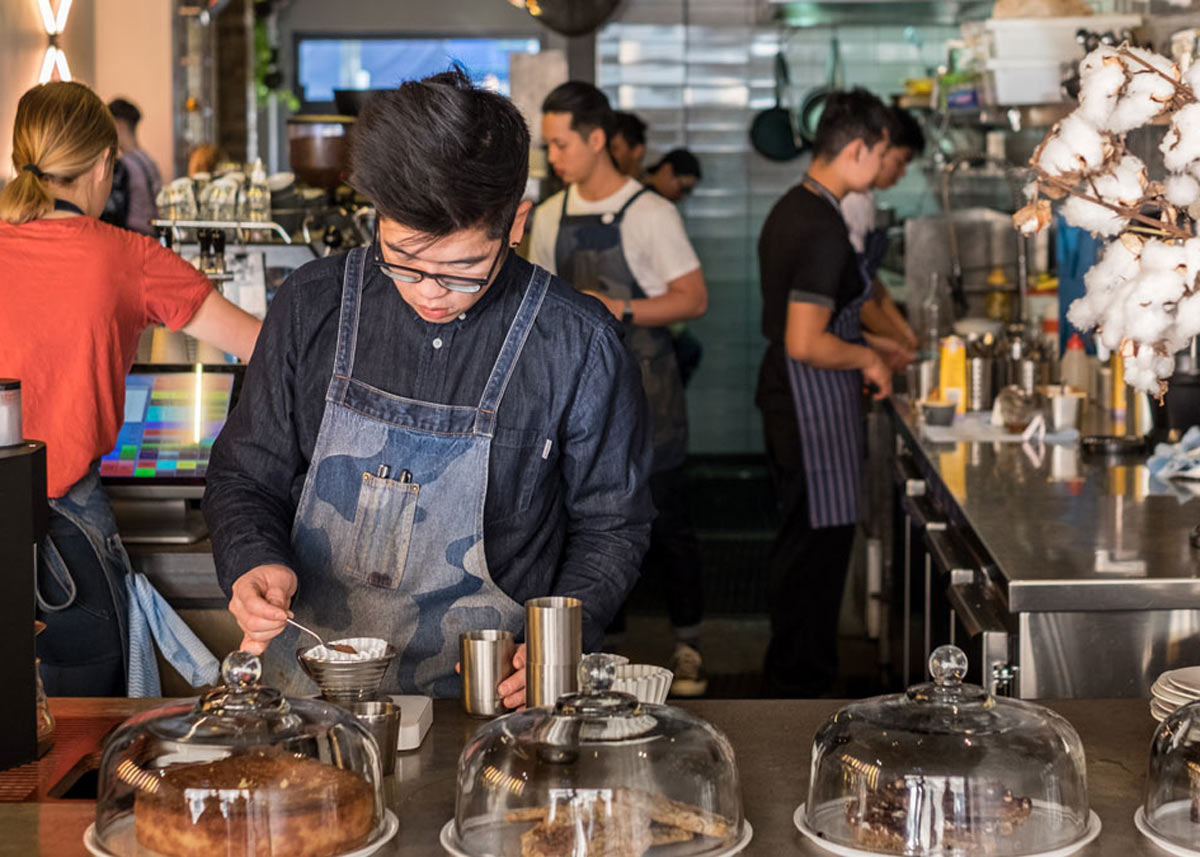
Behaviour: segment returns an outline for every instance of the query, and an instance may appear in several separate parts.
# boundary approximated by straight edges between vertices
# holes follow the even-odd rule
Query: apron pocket
[[[345,570],[347,576],[376,587],[395,589],[401,582],[411,542],[419,491],[419,486],[411,482],[401,482],[364,473],[360,490],[351,539],[351,563]]]

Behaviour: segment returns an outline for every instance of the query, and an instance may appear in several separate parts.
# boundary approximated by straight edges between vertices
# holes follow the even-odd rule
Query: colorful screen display
[[[191,479],[205,476],[211,448],[229,414],[235,377],[231,373],[199,371],[166,373],[132,373],[126,379],[125,418],[114,449],[101,460],[101,476],[154,479]]]

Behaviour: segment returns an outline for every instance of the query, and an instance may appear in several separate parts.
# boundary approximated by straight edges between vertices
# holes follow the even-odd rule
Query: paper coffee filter
[[[388,644],[385,640],[374,638],[353,637],[328,641],[331,645],[336,644],[348,645],[356,649],[356,654],[350,654],[333,650],[324,645],[317,645],[305,652],[304,657],[321,661],[334,661],[347,662],[364,661],[383,657]]]

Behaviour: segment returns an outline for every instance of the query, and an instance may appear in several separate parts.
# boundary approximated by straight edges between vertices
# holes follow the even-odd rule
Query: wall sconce
[[[64,30],[73,0],[59,0],[58,12],[53,14],[49,0],[38,0],[39,9],[48,40],[48,44],[39,76],[38,83],[44,83],[51,80],[52,74],[57,70],[59,80],[70,81],[72,78],[65,53],[59,45],[59,38]]]

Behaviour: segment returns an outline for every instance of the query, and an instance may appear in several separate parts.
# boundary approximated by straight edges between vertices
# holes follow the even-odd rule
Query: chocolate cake
[[[917,846],[947,848],[985,855],[994,853],[1001,839],[1012,833],[1032,815],[1032,800],[1027,797],[1016,797],[998,781],[988,781],[957,794],[946,778],[913,777],[892,779],[864,791],[846,806],[846,820],[852,831],[855,845],[874,850],[904,855]],[[930,800],[939,801],[937,811],[921,810],[921,805]]]
[[[212,762],[181,765],[165,769],[136,792],[134,811],[136,839],[141,846],[171,857],[330,857],[366,845],[374,822],[374,795],[368,783],[357,774],[309,758],[283,754],[252,754],[235,756]]]

